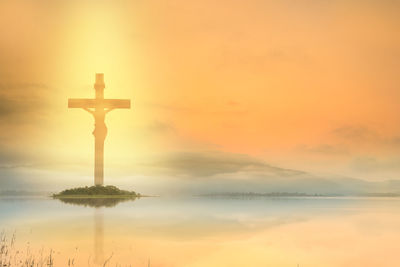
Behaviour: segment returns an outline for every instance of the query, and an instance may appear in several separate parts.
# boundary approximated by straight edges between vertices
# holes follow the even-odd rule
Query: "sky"
[[[373,181],[397,179],[400,173],[400,105],[400,49],[399,20],[400,3],[396,1],[351,0],[318,1],[314,0],[248,1],[197,1],[57,0],[5,0],[0,2],[0,184],[3,188],[38,188],[55,189],[67,186],[91,184],[93,180],[93,120],[84,110],[67,109],[67,98],[93,98],[95,73],[105,73],[105,97],[131,99],[133,109],[112,111],[107,116],[108,134],[105,145],[105,179],[108,184],[122,184],[149,191],[157,187],[159,191],[173,185],[235,179],[250,180],[261,174],[274,173],[268,179],[278,179],[282,176],[307,173],[327,177],[350,177]]]

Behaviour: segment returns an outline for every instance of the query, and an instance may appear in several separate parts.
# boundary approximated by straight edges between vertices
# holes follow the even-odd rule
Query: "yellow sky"
[[[390,1],[288,1],[90,1],[7,1],[0,2],[0,75],[1,165],[5,168],[32,168],[42,171],[53,171],[91,176],[93,148],[92,118],[82,110],[67,110],[67,98],[72,97],[92,97],[95,72],[105,73],[105,97],[133,99],[133,109],[112,111],[107,118],[109,133],[106,142],[106,168],[111,176],[149,175],[148,165],[173,153],[189,152],[201,155],[214,151],[227,155],[245,154],[273,165],[317,173],[343,175],[374,180],[397,178],[399,172],[400,122],[399,118],[400,44],[398,12],[400,5]]]

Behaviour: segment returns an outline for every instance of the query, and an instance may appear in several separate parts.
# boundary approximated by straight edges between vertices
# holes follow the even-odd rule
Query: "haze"
[[[344,176],[376,181],[398,178],[400,168],[400,121],[399,117],[400,51],[399,21],[400,3],[393,1],[256,1],[45,1],[7,1],[0,2],[0,189],[56,190],[69,186],[93,184],[93,122],[91,116],[79,110],[67,110],[67,98],[94,97],[93,83],[96,72],[104,73],[106,98],[132,98],[132,109],[128,111],[114,111],[107,116],[108,135],[105,145],[105,184],[127,185],[146,193],[164,193],[173,190],[185,190],[186,186],[204,184],[211,188],[212,181],[228,181],[223,187],[229,191],[229,181],[248,181],[256,179],[281,179],[289,174],[316,175],[337,179]]]

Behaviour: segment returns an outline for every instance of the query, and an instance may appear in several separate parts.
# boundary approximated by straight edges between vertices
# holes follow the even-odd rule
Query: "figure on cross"
[[[112,110],[119,108],[130,109],[130,100],[126,99],[104,99],[104,90],[105,86],[104,81],[104,74],[100,73],[96,73],[96,80],[94,85],[95,91],[95,99],[68,99],[68,108],[81,108],[93,115],[95,122],[95,128],[93,132],[95,139],[95,156],[94,179],[95,185],[104,185],[104,141],[107,135],[107,128],[105,122],[105,115]]]

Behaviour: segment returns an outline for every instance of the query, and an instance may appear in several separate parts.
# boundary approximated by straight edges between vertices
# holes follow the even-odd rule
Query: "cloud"
[[[0,144],[0,169],[9,169],[21,167],[25,167],[25,164],[21,163],[23,162],[27,162],[28,158],[25,154],[19,152],[14,149],[7,148],[4,144]]]
[[[13,84],[0,84],[0,119],[5,120],[15,120],[19,121],[30,122],[29,120],[45,113],[51,104],[48,93],[50,88],[44,84],[32,83],[15,83]]]
[[[154,120],[149,124],[147,128],[151,133],[162,134],[174,132],[176,131],[175,125],[173,123],[164,121]]]
[[[366,157],[359,157],[354,159],[351,164],[351,167],[356,170],[360,172],[368,173],[373,172],[379,172],[383,173],[395,171],[397,172],[400,171],[400,159],[398,158],[386,159],[364,156]]]
[[[183,152],[170,155],[154,163],[154,166],[165,169],[175,174],[192,177],[209,177],[224,174],[247,173],[267,175],[290,176],[304,174],[304,172],[276,167],[270,165],[260,160],[244,154],[233,154],[215,151],[217,152]]]
[[[379,134],[378,134],[374,131],[364,126],[357,126],[351,125],[349,126],[344,126],[337,128],[332,131],[332,134],[336,136],[337,137],[349,140],[356,141],[360,141],[375,140],[380,138]]]
[[[47,130],[46,126],[53,111],[54,113],[52,88],[45,84],[41,83],[0,83],[0,122],[2,126],[0,133],[0,169],[9,169],[30,168],[40,163],[44,155],[38,152],[38,147],[32,148],[39,139]]]
[[[149,102],[145,104],[149,107],[158,109],[169,112],[178,113],[184,112],[187,113],[194,113],[200,111],[196,109],[195,108],[182,105],[170,104],[165,104],[159,103]]]
[[[235,106],[233,107],[240,105],[240,103],[236,101],[230,100],[232,101],[228,101],[227,104],[227,105],[231,106]]]
[[[374,146],[382,148],[393,148],[393,146],[400,146],[400,135],[385,136],[374,130],[365,126],[349,125],[348,126],[344,126],[334,129],[331,133],[336,137],[340,139],[351,143],[366,144],[370,146]]]
[[[312,146],[301,146],[300,145],[299,150],[307,153],[312,153],[324,155],[345,155],[349,153],[347,149],[348,148],[343,147],[343,146],[327,144],[318,144],[320,145]]]

